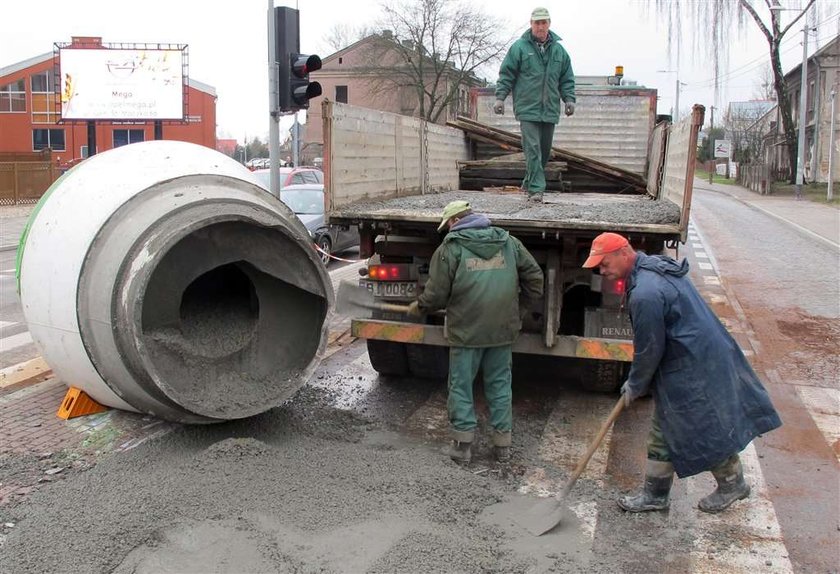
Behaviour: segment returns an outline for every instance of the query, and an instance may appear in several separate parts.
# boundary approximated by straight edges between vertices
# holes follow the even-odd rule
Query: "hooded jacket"
[[[628,378],[629,392],[635,397],[651,391],[654,397],[656,411],[675,470],[680,477],[690,476],[707,470],[742,450],[757,436],[780,426],[781,422],[765,389],[737,344],[686,276],[689,268],[687,261],[677,262],[669,257],[638,254],[628,282],[629,309],[634,331],[634,358]]]
[[[520,293],[525,298],[541,297],[543,290],[543,273],[534,259],[520,241],[502,229],[490,226],[489,220],[483,215],[473,214],[466,217],[448,233],[432,256],[428,281],[418,301],[421,310],[428,313],[445,307],[448,342],[455,347],[489,347],[513,344],[521,328],[519,309]]]
[[[547,122],[555,124],[559,122],[561,102],[575,102],[575,78],[569,55],[560,43],[560,37],[550,30],[543,53],[529,29],[512,45],[501,65],[495,94],[497,100],[504,100],[512,91],[514,113],[517,120],[522,121]]]

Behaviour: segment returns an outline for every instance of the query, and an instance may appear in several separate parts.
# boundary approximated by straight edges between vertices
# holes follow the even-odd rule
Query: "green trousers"
[[[652,418],[651,430],[650,430],[647,441],[647,459],[664,462],[671,462],[670,454],[655,410],[654,410]],[[738,460],[738,453],[735,453],[709,470],[713,472],[721,471],[729,467],[733,462]]]
[[[544,168],[550,157],[555,124],[546,122],[520,121],[522,146],[526,162],[526,172],[522,187],[528,194],[545,192],[546,184]]]
[[[490,411],[490,424],[494,430],[493,437],[493,446],[510,446],[510,435],[512,427],[512,398],[511,381],[512,345],[478,348],[450,347],[450,359],[447,404],[453,439],[463,442],[472,442],[477,422],[474,405],[473,383],[480,368],[483,375],[485,395]]]

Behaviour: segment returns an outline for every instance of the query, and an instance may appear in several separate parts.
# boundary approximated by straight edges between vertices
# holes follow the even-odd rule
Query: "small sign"
[[[714,158],[729,158],[731,154],[731,140],[714,140]]]

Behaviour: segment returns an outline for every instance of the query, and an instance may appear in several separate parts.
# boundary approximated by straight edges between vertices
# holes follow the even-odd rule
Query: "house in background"
[[[805,156],[804,175],[807,182],[827,183],[830,151],[834,147],[833,181],[840,181],[840,100],[840,34],[808,58],[807,66],[805,136]],[[763,133],[760,160],[779,178],[784,179],[790,172],[791,168],[784,142],[784,130],[777,105],[769,110],[756,121]],[[801,82],[801,64],[789,71],[785,76],[789,90],[789,98],[795,129],[799,130]],[[832,91],[835,91],[835,132],[831,134]]]
[[[57,54],[48,52],[0,69],[0,153],[31,153],[50,148],[53,160],[62,165],[69,165],[87,156],[87,122],[79,121],[62,123],[56,101],[55,72]],[[186,141],[216,149],[216,93],[214,88],[190,78],[188,82],[188,115],[184,122],[163,121],[163,139]],[[154,121],[96,121],[96,147],[99,152],[131,143],[154,139]],[[71,45],[101,45],[101,38],[95,37],[74,38]]]
[[[731,143],[733,151],[733,161],[752,163],[760,152],[762,138],[762,132],[758,131],[758,120],[765,115],[768,111],[776,106],[775,100],[751,100],[747,101],[730,102],[724,115],[723,121],[726,137]]]
[[[305,141],[309,147],[323,145],[321,105],[323,98],[382,111],[412,116],[420,116],[420,106],[417,91],[413,86],[405,85],[398,87],[395,82],[405,65],[400,58],[401,50],[413,46],[404,42],[400,44],[390,31],[385,30],[380,34],[372,34],[324,58],[321,69],[310,74],[310,80],[320,82],[323,96],[310,100],[305,133]],[[460,114],[469,114],[469,96],[470,88],[484,86],[486,82],[469,73],[458,87],[457,97],[441,114],[436,123],[442,124]],[[444,66],[437,92],[442,95],[452,88],[462,73],[450,63],[444,63],[426,55],[427,66]],[[392,78],[384,78],[384,69]],[[430,82],[434,80],[434,74],[430,74]],[[411,81],[406,77],[406,84]]]

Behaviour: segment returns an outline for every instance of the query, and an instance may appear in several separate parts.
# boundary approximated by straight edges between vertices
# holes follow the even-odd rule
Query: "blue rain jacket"
[[[781,421],[765,389],[737,344],[686,276],[689,268],[687,261],[677,262],[665,256],[649,256],[639,252],[628,282],[628,304],[634,331],[634,358],[628,378],[629,391],[634,398],[651,391],[654,397],[656,410],[677,476],[686,477],[708,470],[744,448],[757,436],[780,426]]]

